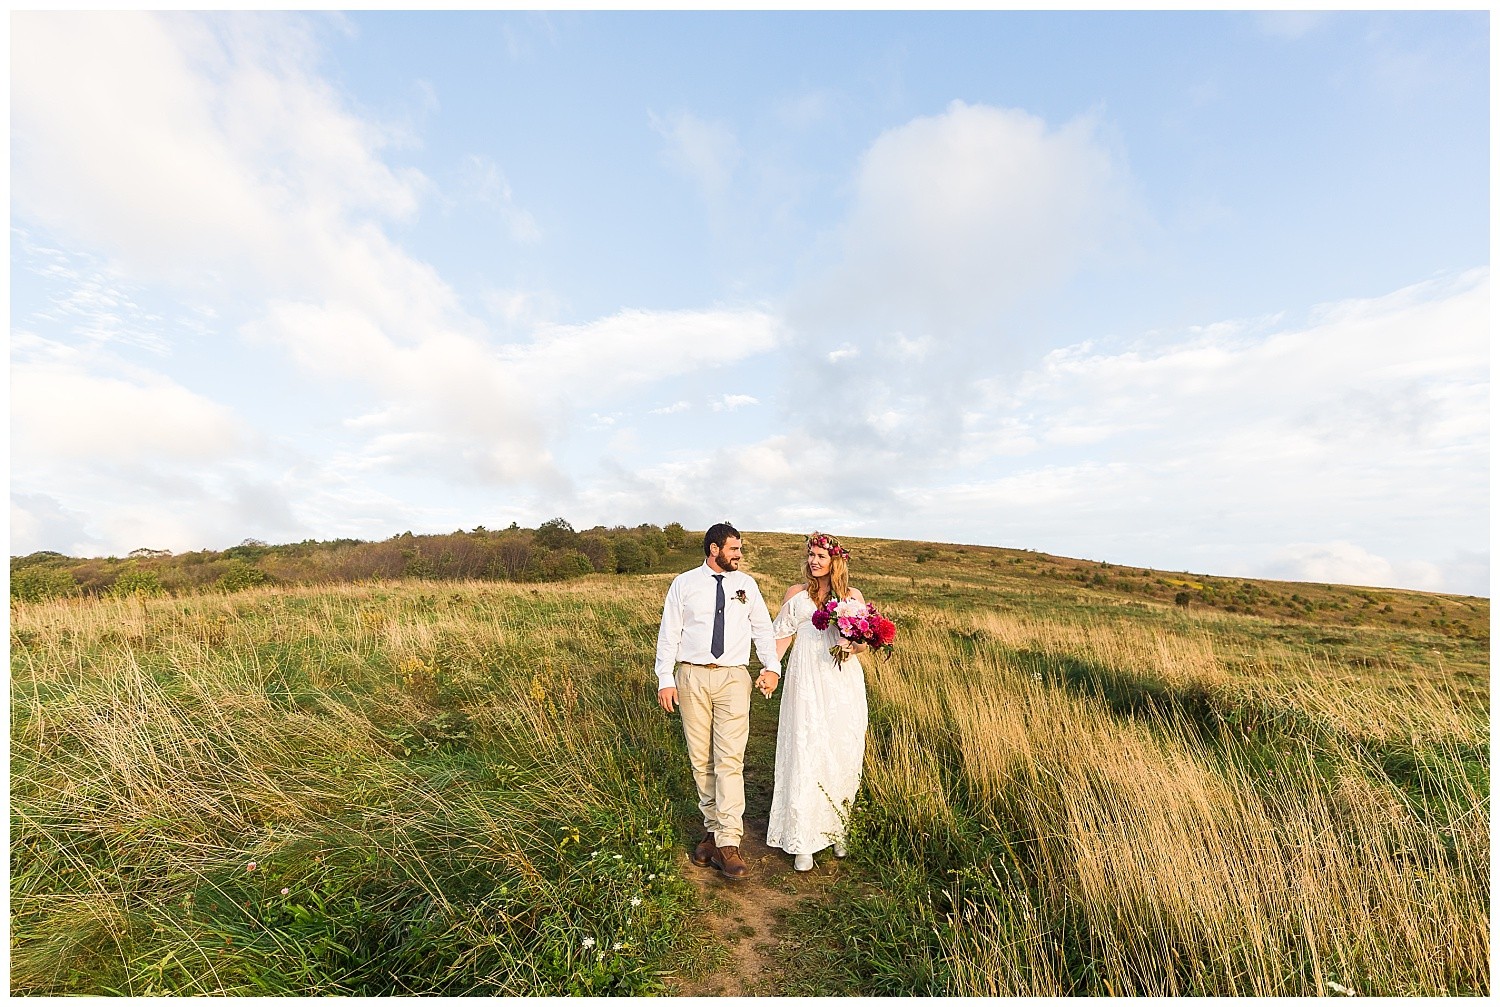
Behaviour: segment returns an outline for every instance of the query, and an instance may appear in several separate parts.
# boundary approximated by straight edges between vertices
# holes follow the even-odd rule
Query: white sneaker
[[[842,842],[835,842],[833,845],[833,852],[835,857],[839,858],[843,858],[847,856],[847,850],[845,846]]]
[[[794,867],[796,871],[803,872],[812,870],[815,865],[813,856],[810,854],[795,854]]]

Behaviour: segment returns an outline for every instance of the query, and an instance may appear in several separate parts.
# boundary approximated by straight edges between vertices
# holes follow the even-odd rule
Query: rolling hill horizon
[[[12,597],[30,600],[72,594],[185,592],[207,589],[236,590],[263,585],[394,579],[550,581],[594,574],[677,573],[699,561],[701,533],[676,524],[575,528],[557,517],[535,528],[475,529],[444,534],[402,533],[383,540],[337,539],[270,544],[252,538],[225,549],[180,552],[142,548],[121,557],[75,557],[49,550],[11,557]],[[978,563],[1021,584],[1030,581],[1124,600],[1243,615],[1347,625],[1384,625],[1423,629],[1474,640],[1488,640],[1487,597],[1365,585],[1229,576],[1056,555],[1027,548],[864,536],[842,536],[856,552],[855,575],[942,583],[962,578],[965,565]],[[775,567],[790,576],[796,567],[783,562],[800,548],[801,534],[746,530],[746,570],[760,572],[757,561],[769,552],[784,560]]]

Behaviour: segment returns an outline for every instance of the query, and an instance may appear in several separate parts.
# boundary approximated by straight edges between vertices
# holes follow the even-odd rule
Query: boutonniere
[[[735,592],[734,598],[741,603],[748,603],[747,596],[745,590],[742,589]]]

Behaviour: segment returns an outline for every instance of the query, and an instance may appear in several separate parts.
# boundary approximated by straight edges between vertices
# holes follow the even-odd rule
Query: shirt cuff
[[[663,689],[676,687],[674,671],[657,672],[658,686],[658,692]]]

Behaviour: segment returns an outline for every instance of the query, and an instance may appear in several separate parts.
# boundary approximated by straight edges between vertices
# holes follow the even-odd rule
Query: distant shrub
[[[660,527],[648,523],[637,526],[636,535],[642,546],[652,554],[652,566],[671,549],[668,538]]]
[[[559,517],[541,523],[535,534],[535,541],[545,548],[553,550],[564,550],[574,548],[578,537],[577,533],[568,521]]]
[[[48,550],[43,550],[23,556],[10,558],[10,565],[13,572],[33,565],[54,563],[58,561],[69,562],[70,558],[59,552]]]
[[[550,580],[562,580],[584,575],[593,572],[593,567],[587,556],[575,549],[561,552],[551,552],[540,555],[539,579]]]
[[[650,570],[654,559],[637,539],[629,537],[621,537],[615,541],[614,545],[616,573],[642,573]]]
[[[1174,598],[1174,602],[1177,606],[1185,608],[1189,607],[1192,599],[1191,593],[1187,591],[1181,591],[1176,594]]]
[[[342,552],[329,565],[331,575],[346,581],[393,579],[400,577],[405,570],[406,560],[400,544],[392,540],[375,543],[361,543]]]
[[[662,532],[670,548],[674,550],[684,548],[688,542],[688,536],[685,527],[677,522],[671,522],[663,527]]]
[[[119,597],[132,595],[147,596],[163,595],[165,591],[156,572],[151,570],[129,569],[119,575],[109,589],[111,595]]]
[[[507,534],[496,548],[493,562],[497,565],[496,575],[502,579],[515,580],[522,580],[532,561],[533,548],[527,538],[514,534]]]
[[[234,592],[265,584],[270,579],[264,571],[242,560],[236,559],[230,561],[228,567],[216,582],[219,588],[227,592]]]
[[[36,566],[32,566],[13,573],[10,582],[10,596],[13,601],[36,602],[79,594],[79,586],[70,572],[66,570]]]
[[[578,548],[588,559],[594,572],[615,572],[615,548],[610,541],[601,535],[594,533],[585,533],[579,537]]]
[[[475,579],[485,576],[489,557],[489,549],[484,539],[460,532],[448,535],[419,537],[406,549],[412,555],[405,572],[410,576],[422,576],[441,579]]]
[[[240,559],[248,561],[253,561],[260,558],[270,552],[270,547],[265,543],[257,539],[250,538],[244,540],[238,545],[223,551],[222,556],[227,559]]]

